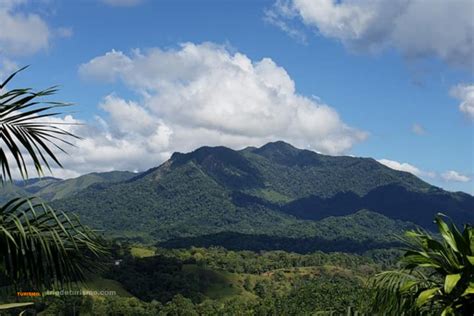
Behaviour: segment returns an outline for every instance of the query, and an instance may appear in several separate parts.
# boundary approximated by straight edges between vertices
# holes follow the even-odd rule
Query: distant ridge
[[[19,180],[14,182],[14,184],[7,184],[3,187],[0,187],[0,202],[4,202],[11,198],[21,196],[35,196],[40,197],[46,200],[55,200],[72,196],[81,191],[93,185],[100,183],[109,183],[125,181],[137,175],[138,174],[126,171],[113,171],[109,172],[96,172],[80,176],[76,178],[63,180],[58,178],[50,177],[36,178],[25,180]]]

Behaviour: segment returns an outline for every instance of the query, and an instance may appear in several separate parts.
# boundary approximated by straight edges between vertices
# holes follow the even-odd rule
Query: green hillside
[[[45,200],[55,200],[72,196],[85,189],[93,185],[103,183],[112,183],[125,181],[137,175],[138,174],[126,171],[111,171],[113,172],[91,173],[75,178],[63,180],[56,178],[48,177],[31,179],[23,181],[19,180],[12,183],[8,183],[1,187],[0,188],[0,202],[5,202],[11,198],[23,196],[35,196],[40,197]]]
[[[385,242],[389,240],[387,232],[396,230],[381,231],[378,227],[380,217],[366,215],[360,223],[349,216],[318,222],[313,221],[333,216],[352,215],[363,208],[385,215],[382,220],[395,227],[399,222],[390,222],[389,218],[411,222],[427,227],[431,226],[433,215],[442,210],[456,221],[468,222],[473,220],[474,197],[466,194],[447,192],[432,186],[411,174],[393,170],[369,158],[339,157],[321,155],[307,150],[301,150],[282,142],[268,144],[260,148],[248,148],[238,151],[223,147],[203,147],[187,154],[175,153],[167,162],[127,181],[98,186],[90,186],[72,196],[55,201],[54,205],[61,209],[77,213],[87,223],[99,229],[104,229],[115,236],[126,235],[146,242],[169,240],[176,242],[183,238],[202,237],[227,232],[243,234],[290,238],[281,242],[292,242],[296,239],[312,240],[313,245],[321,240],[348,239],[355,241],[363,240],[362,236]],[[356,228],[363,232],[353,236]]]
[[[111,171],[113,172],[96,173],[92,173],[81,176],[77,178],[69,179],[58,182],[55,183],[46,187],[39,192],[39,196],[47,200],[55,200],[71,196],[93,185],[101,183],[112,183],[125,181],[137,175],[136,174],[128,171]]]

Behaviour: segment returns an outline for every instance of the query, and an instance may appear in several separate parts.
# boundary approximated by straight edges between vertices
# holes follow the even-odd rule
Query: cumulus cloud
[[[209,43],[200,44],[186,43],[175,49],[162,50],[157,48],[144,52],[136,50],[129,54],[113,50],[80,66],[79,73],[86,80],[99,80],[109,82],[120,81],[141,96],[136,100],[127,100],[115,94],[106,95],[98,106],[107,114],[100,117],[86,127],[76,126],[75,132],[84,138],[75,142],[77,146],[70,156],[65,157],[65,166],[79,173],[112,169],[141,170],[158,165],[166,159],[175,151],[189,151],[203,145],[223,145],[235,148],[241,148],[251,145],[258,146],[270,141],[281,139],[299,146],[330,154],[341,154],[351,149],[354,145],[367,137],[367,133],[349,126],[342,121],[336,110],[325,104],[297,93],[294,82],[285,70],[268,57],[254,62],[242,53],[232,53],[225,47]]]
[[[474,53],[474,20],[472,16],[474,9],[474,2],[470,0],[447,1],[441,0],[403,0],[399,1],[385,0],[378,1],[368,0],[355,1],[351,0],[278,0],[271,10],[273,16],[279,16],[282,21],[292,19],[296,16],[301,20],[303,24],[313,29],[320,35],[338,40],[351,49],[361,51],[376,51],[389,46],[397,48],[404,56],[414,58],[430,56],[435,56],[450,64],[474,70],[472,57]]]
[[[459,110],[469,119],[474,120],[474,85],[467,85],[461,84],[456,86],[451,89],[450,94],[454,97],[460,100],[461,102],[459,106]]]
[[[432,178],[436,177],[436,173],[428,171],[424,171],[415,166],[405,162],[406,163],[401,163],[397,161],[385,159],[379,159],[378,162],[392,169],[400,171],[408,172],[419,177]]]
[[[141,105],[128,103],[137,113],[152,120],[154,125],[161,121],[172,129],[174,141],[188,142],[202,144],[202,140],[216,144],[225,144],[230,140],[230,145],[240,145],[260,143],[273,139],[285,139],[326,153],[337,154],[344,152],[366,137],[365,133],[348,126],[341,120],[337,112],[329,106],[298,94],[293,81],[285,70],[268,57],[254,62],[242,53],[231,53],[224,47],[209,43],[198,45],[187,43],[175,50],[153,49],[144,53],[137,50],[129,56],[121,52],[113,51],[93,59],[80,67],[79,72],[83,77],[107,81],[120,80],[136,91],[140,91],[144,95]],[[111,117],[117,118],[115,111],[119,106],[106,107]],[[196,135],[191,140],[185,141],[188,133]],[[120,121],[115,120],[115,125],[120,125]]]
[[[447,171],[441,174],[442,179],[446,181],[459,182],[466,182],[470,181],[470,178],[468,176],[461,174],[456,171],[452,170],[448,171]]]

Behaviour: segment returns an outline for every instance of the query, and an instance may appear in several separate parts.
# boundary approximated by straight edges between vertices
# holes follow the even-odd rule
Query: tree
[[[97,264],[92,261],[106,252],[100,238],[90,229],[82,225],[77,218],[55,210],[36,198],[16,198],[0,207],[0,280],[14,286],[18,290],[23,286],[38,289],[80,280],[84,278],[87,271],[96,268]],[[67,139],[75,136],[53,121],[53,117],[59,114],[56,109],[70,105],[63,103],[46,101],[42,99],[57,92],[56,86],[37,92],[29,88],[14,89],[6,91],[5,86],[25,67],[9,76],[0,86],[0,181],[2,185],[7,181],[13,181],[15,168],[23,179],[28,179],[29,164],[33,165],[38,176],[44,175],[44,169],[50,170],[51,162],[62,167],[54,151],[65,152],[61,145],[72,145]]]
[[[372,279],[371,284],[375,291],[373,312],[402,315],[438,314],[445,315],[474,315],[474,228],[469,224],[465,225],[462,234],[453,223],[448,224],[444,220],[442,214],[438,214],[435,219],[440,235],[440,240],[421,230],[410,231],[406,233],[406,251],[400,262],[401,269],[379,273]]]

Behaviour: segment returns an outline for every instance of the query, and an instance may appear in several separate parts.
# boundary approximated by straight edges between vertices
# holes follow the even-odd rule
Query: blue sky
[[[283,139],[296,145],[325,153],[373,157],[394,168],[412,172],[429,182],[447,189],[474,193],[474,148],[473,24],[474,4],[470,1],[455,0],[449,4],[436,0],[429,5],[423,0],[382,2],[362,1],[299,0],[289,1],[184,1],[118,0],[58,1],[0,0],[0,76],[22,65],[31,64],[30,69],[17,78],[16,84],[38,87],[60,84],[62,88],[57,98],[78,104],[65,121],[86,123],[85,127],[73,127],[84,138],[65,160],[66,171],[56,170],[56,175],[66,177],[92,171],[119,169],[143,170],[161,163],[174,151],[187,151],[202,145],[226,145],[235,148],[262,144],[270,140]]]

